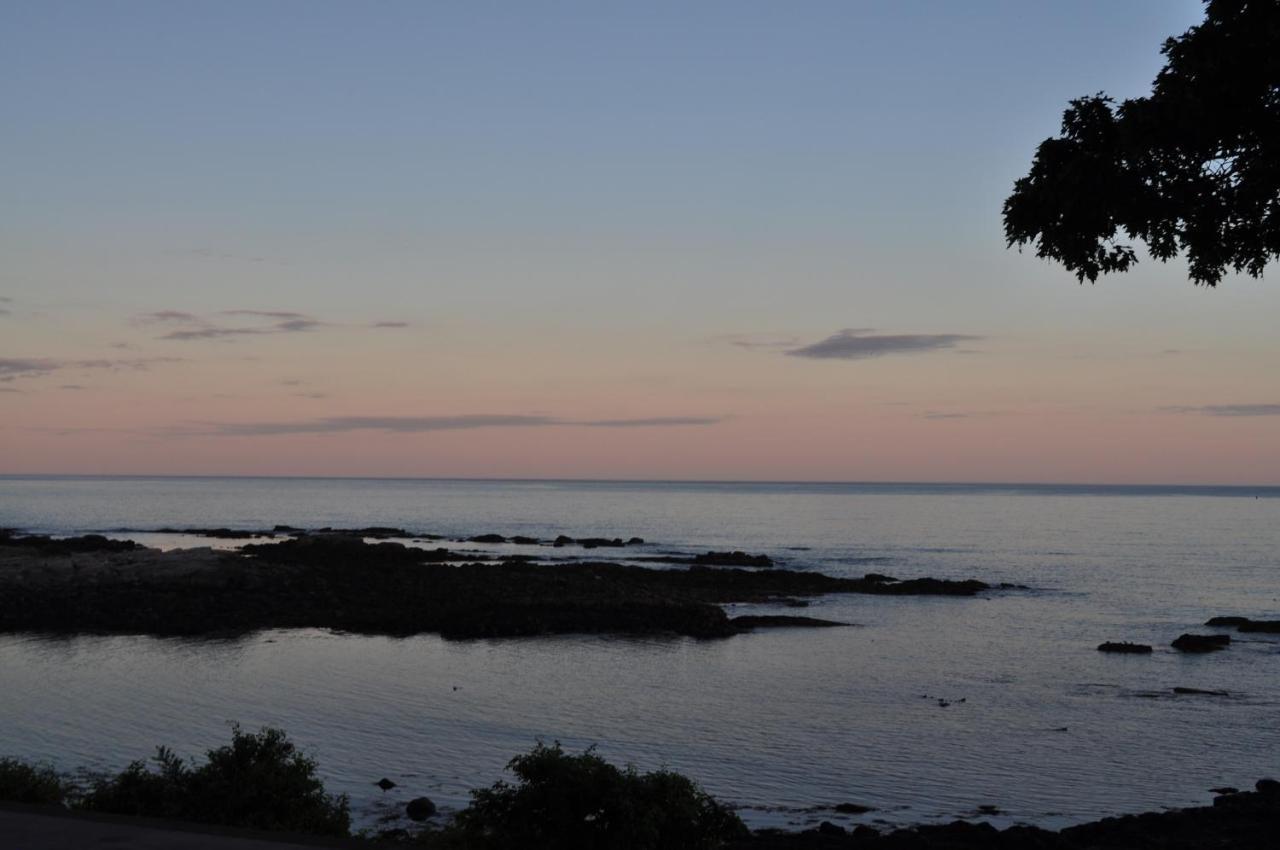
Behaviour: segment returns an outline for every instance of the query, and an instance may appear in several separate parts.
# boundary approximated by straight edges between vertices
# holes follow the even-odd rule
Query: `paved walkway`
[[[265,834],[165,822],[109,816],[94,816],[13,804],[0,804],[0,850],[74,850],[100,848],[115,850],[315,850],[322,847],[343,848],[377,846],[349,841],[290,837],[284,840],[277,840]]]

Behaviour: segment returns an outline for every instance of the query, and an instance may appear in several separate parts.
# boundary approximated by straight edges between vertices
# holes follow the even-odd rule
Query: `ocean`
[[[453,810],[466,804],[469,790],[503,778],[506,761],[541,740],[579,749],[593,745],[608,760],[686,773],[756,826],[806,827],[818,822],[929,823],[973,815],[980,804],[999,807],[991,822],[1060,826],[1106,815],[1206,803],[1214,786],[1245,787],[1280,768],[1280,636],[1240,634],[1227,651],[1197,657],[1176,653],[1168,642],[1218,614],[1280,619],[1280,488],[1038,485],[727,483],[201,478],[0,477],[0,526],[51,534],[105,533],[167,548],[211,544],[207,539],[155,533],[160,527],[394,526],[460,538],[480,534],[645,537],[644,555],[731,549],[768,554],[782,566],[851,577],[873,572],[1015,583],[1028,587],[967,598],[832,596],[815,600],[804,614],[857,625],[838,629],[769,629],[721,640],[595,636],[449,641],[433,636],[383,638],[294,629],[223,640],[0,635],[0,753],[72,768],[117,769],[164,744],[191,756],[229,740],[228,724],[280,726],[318,762],[328,789],[349,794],[358,823],[369,826],[422,793]],[[1094,648],[1107,639],[1154,644],[1151,656],[1109,656]],[[840,816],[826,808],[845,801],[875,807],[864,816]],[[1174,695],[1174,687],[1227,691],[1228,696]],[[790,612],[745,604],[731,613]],[[385,793],[372,784],[384,776],[399,786]]]

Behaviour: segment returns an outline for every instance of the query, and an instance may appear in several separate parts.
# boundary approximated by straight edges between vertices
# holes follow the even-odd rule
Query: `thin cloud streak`
[[[958,343],[983,339],[983,337],[963,334],[876,334],[873,329],[857,329],[851,328],[842,330],[816,343],[786,351],[786,355],[814,359],[831,359],[854,360],[883,356],[891,354],[927,352],[954,348]]]
[[[541,415],[504,414],[469,414],[448,416],[342,416],[283,422],[208,423],[192,429],[173,428],[166,432],[171,436],[262,436],[337,433],[366,430],[374,430],[392,433],[412,433],[489,428],[534,428],[557,427],[628,428],[699,426],[713,425],[723,421],[725,417],[657,417],[626,419],[575,420]]]
[[[1280,416],[1280,403],[1262,403],[1260,404],[1234,404],[1191,406],[1173,406],[1162,408],[1165,412],[1195,414],[1222,417],[1243,417]]]
[[[60,360],[52,358],[0,358],[0,382],[10,382],[18,378],[30,378],[48,374],[65,369],[99,369],[115,371],[122,370],[145,371],[153,364],[164,363],[183,362],[186,358],[172,357],[149,357],[145,358],[111,359]]]

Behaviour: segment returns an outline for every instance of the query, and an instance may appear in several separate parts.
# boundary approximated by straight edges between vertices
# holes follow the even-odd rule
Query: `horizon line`
[[[40,479],[173,479],[222,480],[228,479],[261,480],[372,481],[403,481],[547,483],[618,484],[759,485],[894,486],[939,487],[1033,487],[1241,489],[1280,490],[1280,484],[1228,483],[1080,482],[1042,481],[887,480],[734,479],[608,478],[469,476],[305,475],[141,473],[0,473],[0,480]]]

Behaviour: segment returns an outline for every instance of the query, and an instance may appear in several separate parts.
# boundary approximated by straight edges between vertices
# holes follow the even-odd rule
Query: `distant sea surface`
[[[593,744],[610,761],[685,772],[756,825],[803,827],[818,821],[924,823],[972,815],[980,804],[1000,807],[994,822],[1057,826],[1105,815],[1208,802],[1215,786],[1247,787],[1263,775],[1280,776],[1280,636],[1238,635],[1229,650],[1204,656],[1180,655],[1168,643],[1216,614],[1280,619],[1280,488],[1005,485],[774,484],[321,479],[0,477],[0,526],[60,535],[96,532],[166,547],[209,545],[209,540],[153,533],[162,527],[391,526],[458,537],[480,534],[644,537],[643,553],[735,549],[768,554],[785,567],[845,576],[874,572],[1017,583],[1032,588],[965,599],[839,595],[816,600],[804,614],[856,624],[857,628],[766,630],[722,640],[590,636],[468,641],[350,636],[319,631],[274,631],[234,640],[0,635],[0,752],[73,768],[116,769],[164,744],[192,756],[228,740],[227,723],[281,726],[318,761],[329,789],[347,793],[364,825],[422,793],[453,809],[465,805],[468,790],[504,777],[504,763],[540,739],[577,749]],[[1094,648],[1107,639],[1154,644],[1152,656],[1107,656]],[[845,801],[877,809],[853,819],[813,809]],[[1174,695],[1174,686],[1227,691],[1229,696]],[[385,794],[371,784],[385,776],[400,786]]]

